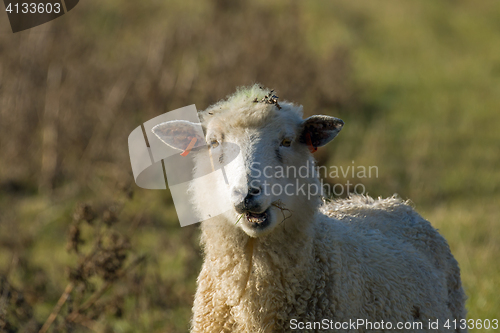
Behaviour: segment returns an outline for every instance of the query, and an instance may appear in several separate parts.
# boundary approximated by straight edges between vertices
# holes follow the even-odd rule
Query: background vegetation
[[[183,0],[162,1],[86,0],[63,17],[42,26],[12,35],[5,12],[0,14],[0,238],[0,332],[37,332],[52,314],[50,332],[187,332],[196,278],[201,262],[197,226],[180,228],[168,191],[142,190],[133,183],[126,138],[133,128],[155,116],[194,102],[200,110],[234,91],[235,87],[259,82],[278,91],[279,97],[303,104],[307,114],[329,114],[342,118],[347,124],[335,142],[315,153],[323,165],[378,165],[379,177],[361,180],[370,195],[410,197],[418,210],[442,232],[460,264],[468,301],[469,319],[500,319],[500,260],[500,166],[500,3],[494,0],[348,1],[277,1]],[[337,183],[360,181],[340,178]]]

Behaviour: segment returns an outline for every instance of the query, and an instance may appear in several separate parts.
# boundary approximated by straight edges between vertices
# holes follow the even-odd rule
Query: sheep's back
[[[427,293],[434,293],[441,298],[440,302],[448,308],[445,312],[451,313],[453,319],[465,318],[465,311],[464,307],[465,295],[462,289],[458,264],[452,255],[447,242],[431,224],[414,211],[410,204],[395,197],[384,199],[375,199],[365,196],[353,196],[348,199],[325,203],[320,212],[334,219],[325,220],[318,226],[320,235],[333,234],[333,236],[321,236],[326,238],[333,237],[329,242],[342,244],[338,252],[352,251],[359,247],[359,253],[363,253],[365,257],[370,257],[370,252],[386,254],[391,257],[386,261],[374,262],[370,263],[370,259],[363,259],[360,268],[368,271],[367,276],[375,276],[382,279],[378,281],[364,281],[364,285],[359,288],[370,288],[369,283],[378,285],[384,283],[384,274],[392,274],[384,265],[389,266],[401,261],[401,270],[405,270],[403,262],[408,260],[414,264],[411,274],[416,274],[420,280],[428,280],[427,284],[421,287],[427,289]],[[344,255],[335,260],[344,260],[350,255]]]
[[[352,228],[353,232],[365,233],[375,231],[381,232],[385,236],[390,239],[396,239],[402,242],[411,244],[417,250],[426,256],[433,264],[437,269],[447,271],[452,257],[447,241],[439,233],[428,221],[424,219],[411,207],[409,203],[395,197],[383,199],[376,199],[366,196],[356,195],[347,199],[334,201],[326,204],[322,207],[322,212],[326,215],[347,224]]]

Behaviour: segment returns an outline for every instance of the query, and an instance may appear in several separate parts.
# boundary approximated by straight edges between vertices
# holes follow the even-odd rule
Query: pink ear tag
[[[306,142],[311,153],[317,152],[318,148],[313,146],[312,143],[311,136],[310,138],[310,133],[306,133]]]
[[[183,156],[187,156],[191,150],[194,146],[197,140],[196,138],[192,138],[186,149],[179,155]]]

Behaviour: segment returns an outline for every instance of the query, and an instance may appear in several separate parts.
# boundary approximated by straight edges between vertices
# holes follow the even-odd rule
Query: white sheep
[[[325,203],[319,194],[304,193],[320,185],[314,170],[314,160],[310,151],[331,141],[343,127],[343,121],[332,117],[318,115],[302,120],[302,107],[286,102],[278,102],[273,92],[256,86],[239,89],[235,94],[199,113],[205,138],[200,138],[200,125],[175,122],[167,122],[154,127],[153,132],[166,143],[181,150],[186,149],[186,138],[198,137],[209,144],[210,164],[205,155],[196,156],[195,180],[192,187],[193,202],[199,213],[207,215],[217,207],[225,212],[202,223],[201,241],[205,256],[198,282],[193,309],[192,332],[284,332],[293,331],[380,332],[386,331],[415,332],[466,332],[459,321],[465,318],[465,295],[461,285],[459,268],[444,238],[406,203],[396,198],[378,199],[362,196]],[[215,181],[200,177],[222,166],[226,175]],[[290,171],[301,167],[311,171],[301,176]],[[235,144],[240,151],[229,153],[227,142]]]

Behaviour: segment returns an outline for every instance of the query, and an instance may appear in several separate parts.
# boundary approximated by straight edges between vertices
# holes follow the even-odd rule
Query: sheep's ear
[[[323,146],[335,138],[342,128],[345,123],[340,119],[333,117],[321,115],[316,115],[308,118],[304,120],[303,124],[302,131],[300,138],[300,142],[309,145],[311,149],[315,149],[317,147]]]
[[[182,120],[174,120],[159,124],[153,127],[152,131],[161,141],[175,149],[182,150],[186,150],[192,141],[196,139],[195,143],[191,143],[191,148],[205,145],[205,141],[201,124]]]

